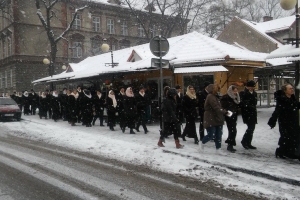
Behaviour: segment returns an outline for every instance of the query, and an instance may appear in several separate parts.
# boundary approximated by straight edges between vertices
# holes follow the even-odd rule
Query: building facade
[[[0,10],[0,94],[16,92],[33,89],[37,91],[42,91],[50,88],[33,85],[32,81],[50,74],[49,65],[43,64],[43,59],[49,57],[51,47],[44,27],[37,15],[37,9],[35,5],[35,0],[7,0],[4,8]],[[145,29],[137,22],[136,18],[128,8],[120,4],[119,0],[110,0],[105,3],[95,2],[89,3],[88,7],[79,12],[71,29],[64,38],[57,43],[57,52],[56,61],[54,67],[54,75],[63,71],[62,66],[71,63],[76,63],[90,56],[101,54],[101,45],[105,43],[109,44],[112,50],[117,50],[149,42],[149,36],[145,37]],[[54,33],[57,37],[65,31],[69,25],[77,9],[86,5],[86,1],[80,0],[62,0],[55,4],[52,10],[54,15],[51,19],[51,27]],[[157,18],[151,19],[151,24],[152,30],[150,37],[160,34],[154,24],[153,21],[161,19],[157,14]],[[179,29],[175,28],[170,36],[174,36],[179,34]],[[41,2],[41,12],[45,15],[45,11]],[[147,14],[146,10],[139,12]],[[145,24],[151,25],[146,20]]]

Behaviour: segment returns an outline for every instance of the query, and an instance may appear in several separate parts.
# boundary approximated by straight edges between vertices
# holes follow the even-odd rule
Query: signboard
[[[156,36],[152,38],[150,42],[150,49],[153,55],[157,56],[158,57],[162,57],[166,55],[168,53],[169,49],[169,44],[168,40],[164,37],[160,36]]]

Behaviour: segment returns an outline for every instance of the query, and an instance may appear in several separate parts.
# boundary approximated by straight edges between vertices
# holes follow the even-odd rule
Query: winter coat
[[[251,124],[256,124],[257,122],[257,111],[256,107],[257,103],[257,94],[254,90],[251,95],[250,91],[246,88],[245,89],[245,90],[240,92],[241,103],[240,103],[242,115],[243,122],[246,124],[250,123]]]
[[[149,100],[148,99],[148,95],[146,94],[145,93],[143,97],[140,93],[137,93],[135,97],[136,101],[137,112],[140,113],[144,113],[146,112],[146,108],[148,104]]]
[[[87,95],[83,94],[85,95],[80,99],[80,102],[77,102],[81,105],[80,106],[82,117],[82,122],[87,125],[88,125],[92,122],[93,116],[93,103],[91,95]]]
[[[60,114],[60,102],[58,97],[53,96],[51,97],[50,106],[52,110],[52,117],[55,121],[56,120],[59,118]]]
[[[106,102],[106,106],[108,111],[112,113],[115,113],[117,111],[115,107],[113,105],[113,100],[111,98],[107,97]]]
[[[120,113],[124,111],[123,101],[124,97],[124,95],[119,92],[116,96],[117,105],[117,109],[116,107],[118,113]]]
[[[184,114],[186,118],[191,118],[196,119],[197,117],[197,108],[196,108],[198,103],[197,99],[193,99],[188,96],[189,95],[184,95],[182,102],[182,103]]]
[[[133,97],[124,96],[123,101],[123,105],[125,114],[128,116],[132,115],[136,115],[136,99]]]
[[[28,98],[29,96],[30,104],[31,106],[36,107],[39,105],[39,98],[38,94],[34,93],[29,93]]]
[[[205,89],[197,93],[198,104],[199,114],[201,117],[203,116],[205,111],[204,108],[205,101],[207,97],[208,93]]]
[[[47,100],[45,96],[43,98],[41,95],[39,102],[39,112],[40,116],[45,116],[45,117],[47,116],[47,112],[49,109],[49,105]]]
[[[178,123],[179,121],[176,116],[176,100],[171,96],[167,96],[163,101],[162,110],[163,114],[163,118],[164,122],[173,123]]]
[[[280,134],[281,136],[279,140],[279,144],[283,149],[282,148],[284,154],[288,156],[293,155],[297,146],[299,137],[299,127],[298,118],[300,105],[298,101],[296,100],[295,95],[293,95],[289,98],[285,95],[283,91],[277,91],[276,106],[271,118],[269,119],[268,123],[271,128],[275,127],[277,119],[278,119],[279,128]]]
[[[184,116],[183,111],[183,104],[182,106],[183,95],[182,93],[178,93],[176,97],[176,105],[177,103],[176,108],[176,115],[178,119],[182,122],[183,122],[183,114]]]
[[[78,110],[77,101],[74,95],[72,94],[67,97],[67,109],[70,116],[69,117],[69,122],[71,122],[75,123],[77,120],[77,115],[79,111]]]
[[[96,112],[103,112],[105,105],[105,98],[103,94],[102,93],[100,99],[99,97],[96,93],[92,98],[93,104],[94,107]]]
[[[228,112],[222,108],[218,95],[208,94],[204,106],[205,111],[204,114],[204,128],[207,128],[217,126],[224,125],[224,115]]]

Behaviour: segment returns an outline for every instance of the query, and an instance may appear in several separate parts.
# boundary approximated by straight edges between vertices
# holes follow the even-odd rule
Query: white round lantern
[[[43,59],[43,63],[47,65],[51,63],[50,62],[49,59],[45,58]]]
[[[281,0],[280,3],[281,7],[285,10],[291,10],[291,9],[295,8],[295,6],[297,2],[297,0]]]
[[[63,65],[62,68],[64,70],[66,70],[67,67],[65,66],[67,65]]]
[[[104,52],[108,52],[110,48],[108,44],[104,44],[101,46],[101,50]]]

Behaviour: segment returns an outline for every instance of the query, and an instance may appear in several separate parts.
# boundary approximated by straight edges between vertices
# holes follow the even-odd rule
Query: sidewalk
[[[148,125],[149,133],[147,134],[140,132],[134,135],[130,134],[128,129],[123,133],[117,125],[116,131],[110,131],[108,127],[104,127],[96,126],[89,128],[80,125],[72,127],[66,122],[41,119],[37,116],[24,116],[22,122],[4,123],[0,123],[2,128],[2,126],[12,130],[12,134],[19,136],[42,141],[99,155],[103,155],[112,158],[139,165],[146,165],[153,169],[159,170],[183,176],[197,178],[200,182],[212,180],[224,188],[229,188],[272,199],[300,199],[300,161],[287,159],[276,159],[274,154],[279,137],[278,126],[273,129],[270,129],[267,122],[274,108],[258,108],[258,123],[254,134],[253,145],[257,147],[257,150],[246,150],[241,146],[240,142],[246,128],[241,118],[238,119],[237,152],[231,153],[226,151],[226,146],[224,142],[227,137],[227,128],[225,124],[224,129],[222,146],[227,156],[222,156],[215,154],[214,142],[210,142],[205,145],[205,151],[200,153],[193,140],[188,138],[186,142],[180,141],[185,145],[183,149],[176,149],[173,137],[166,139],[165,148],[160,148],[156,145],[159,137],[159,124],[156,123]],[[99,121],[95,122],[99,125]]]

